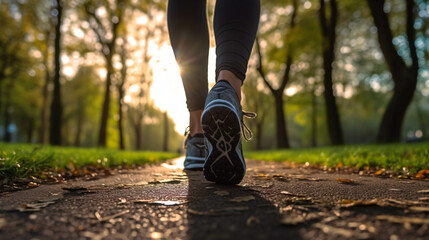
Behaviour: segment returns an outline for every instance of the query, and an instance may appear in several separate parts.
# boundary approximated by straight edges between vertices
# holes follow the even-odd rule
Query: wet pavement
[[[205,181],[201,171],[183,171],[183,158],[168,161],[160,165],[148,166],[140,170],[130,170],[123,173],[92,181],[75,180],[60,184],[41,185],[35,188],[16,192],[5,192],[0,194],[0,239],[236,239],[414,239],[429,239],[429,181],[405,180],[348,174],[335,174],[307,168],[290,168],[287,164],[256,161],[248,160],[248,170],[243,182],[235,186],[224,186]]]

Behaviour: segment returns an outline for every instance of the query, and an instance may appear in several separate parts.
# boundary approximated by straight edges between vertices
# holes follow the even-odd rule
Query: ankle
[[[232,86],[236,93],[240,101],[241,101],[241,94],[242,80],[238,78],[235,74],[228,70],[221,70],[219,73],[217,81],[222,80],[224,80],[230,83],[231,87]]]
[[[201,134],[203,133],[201,123],[201,117],[203,110],[198,110],[190,112],[190,120],[189,131],[189,135],[192,137],[196,135],[197,134]]]

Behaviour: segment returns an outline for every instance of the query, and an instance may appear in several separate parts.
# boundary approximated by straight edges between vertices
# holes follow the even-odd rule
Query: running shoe
[[[185,143],[186,155],[184,163],[184,168],[188,170],[200,170],[203,168],[205,160],[205,151],[204,138],[203,134],[196,134],[192,136],[188,133]]]
[[[201,117],[202,127],[204,133],[205,153],[205,161],[203,171],[206,179],[221,184],[239,184],[245,175],[246,167],[245,160],[243,154],[241,136],[242,129],[247,131],[250,137],[243,133],[246,140],[251,138],[251,132],[243,122],[243,116],[252,117],[257,115],[253,113],[243,113],[240,101],[235,91],[229,83],[224,80],[219,80],[211,90],[208,95],[205,103],[205,107]]]

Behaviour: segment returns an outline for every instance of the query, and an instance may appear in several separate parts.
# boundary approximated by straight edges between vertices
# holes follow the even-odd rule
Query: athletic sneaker
[[[222,184],[237,184],[243,179],[246,170],[246,166],[242,150],[241,134],[242,128],[248,132],[251,139],[251,132],[243,122],[243,115],[249,117],[256,117],[255,113],[243,113],[241,108],[240,101],[235,91],[229,83],[224,80],[219,80],[209,93],[205,103],[205,107],[201,117],[202,127],[204,133],[205,147],[205,161],[203,171],[207,180]],[[246,140],[249,138],[243,133]]]
[[[186,155],[184,163],[184,168],[190,170],[195,170],[202,169],[204,165],[205,159],[205,155],[204,138],[203,134],[196,134],[192,137],[188,133],[185,143]]]

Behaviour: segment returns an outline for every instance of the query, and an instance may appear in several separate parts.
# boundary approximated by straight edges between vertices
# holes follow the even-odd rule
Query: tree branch
[[[380,47],[383,54],[386,62],[390,71],[395,75],[402,71],[402,69],[406,68],[406,65],[403,59],[399,55],[392,41],[393,37],[392,31],[391,31],[387,15],[384,11],[384,4],[385,0],[367,0],[371,13],[373,17],[375,26],[377,27],[377,31]],[[392,78],[396,81],[399,78]]]
[[[407,0],[406,3],[406,32],[408,40],[409,50],[410,48],[410,54],[412,61],[412,67],[416,72],[418,69],[418,62],[417,51],[415,46],[416,34],[414,26],[415,19],[414,8],[415,5],[414,0]]]
[[[257,52],[258,60],[257,69],[263,80],[265,84],[270,90],[273,94],[275,91],[275,90],[272,86],[267,80],[265,74],[265,73],[262,66],[262,56],[259,42],[259,38],[257,36],[256,39],[255,43]]]

